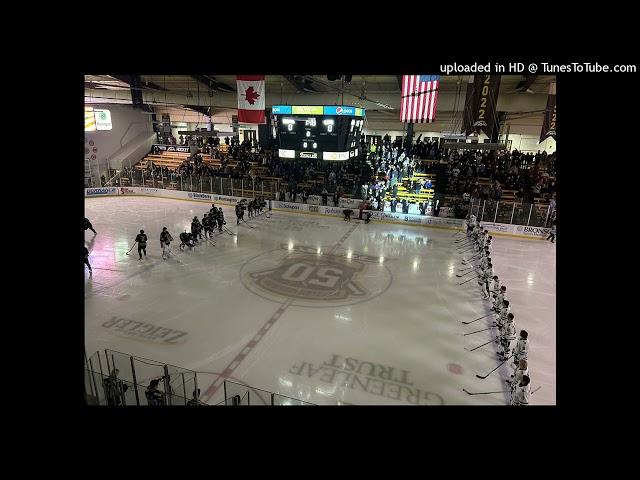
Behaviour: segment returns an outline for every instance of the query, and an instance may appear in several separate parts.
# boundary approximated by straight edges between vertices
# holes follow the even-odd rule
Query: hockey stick
[[[127,254],[128,256],[131,251],[135,246],[137,242],[138,241],[134,242],[133,246],[129,249],[130,250],[126,252],[126,256]]]
[[[230,235],[236,235],[235,233],[231,232],[228,228],[223,226],[223,228],[226,232],[227,233]]]
[[[493,312],[490,313],[484,316],[478,318],[472,321],[468,322],[462,322],[460,323],[466,324],[470,324],[475,322],[479,320],[487,317],[493,314]]]
[[[205,239],[213,246],[216,247],[216,245],[214,241],[208,238]]]
[[[495,325],[493,325],[489,327],[484,329],[468,333],[463,335],[464,336],[466,336],[481,332],[489,330],[493,328],[499,328]]]
[[[470,392],[463,388],[463,391],[469,395],[480,395],[489,394],[502,393],[506,393],[510,391],[510,390],[501,391],[489,392],[476,392],[474,393]]]
[[[476,277],[471,277],[471,278],[463,282],[458,284],[459,286],[469,282],[470,281],[476,279]]]
[[[470,350],[466,349],[471,352],[477,350],[477,349],[487,345],[495,341],[495,339],[493,339],[489,341]]]
[[[472,269],[468,271],[462,275],[456,274],[457,277],[462,277],[468,275],[470,273],[472,273],[476,270],[472,268]]]
[[[534,391],[531,392],[531,396],[532,395],[540,389],[543,387],[541,386],[537,387]]]
[[[465,250],[455,252],[457,253],[460,254],[463,254],[474,249],[474,247],[471,247]]]
[[[244,219],[240,219],[250,228],[255,228],[255,227],[249,224]]]
[[[510,359],[513,355],[511,355],[508,357],[503,361],[495,368],[486,375],[485,376],[481,376],[476,374],[476,377],[481,379],[485,379],[492,373],[499,368]]]

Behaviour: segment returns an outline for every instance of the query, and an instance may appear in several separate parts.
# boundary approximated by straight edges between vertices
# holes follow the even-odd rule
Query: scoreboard
[[[279,143],[279,157],[297,159],[317,159],[333,161],[344,161],[357,156],[360,139],[364,128],[365,109],[349,106],[309,106],[277,105],[272,107],[274,137],[277,136]]]

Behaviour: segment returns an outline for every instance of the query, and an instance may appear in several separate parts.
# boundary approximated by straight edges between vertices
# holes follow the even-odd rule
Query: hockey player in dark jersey
[[[187,246],[191,249],[194,245],[193,236],[192,234],[185,231],[185,232],[180,233],[180,239],[181,243],[179,247],[181,251],[182,250],[183,250],[185,246]]]
[[[249,201],[247,206],[248,216],[250,218],[252,218],[254,210],[254,200],[250,200],[252,201]]]
[[[84,218],[84,228],[85,232],[87,229],[92,230],[94,234],[96,234],[98,233],[94,230],[92,225],[90,221],[86,218]]]
[[[194,239],[197,243],[198,238],[202,238],[202,232],[201,234],[202,226],[197,217],[198,216],[195,216],[192,221],[191,226],[191,232],[193,235]]]
[[[168,230],[167,227],[163,227],[163,230],[160,235],[160,240],[162,251],[162,256],[163,260],[168,258],[171,254],[170,243],[173,239]]]
[[[202,224],[205,238],[207,238],[211,236],[212,230],[211,224],[210,217],[208,213],[205,213],[202,220]]]
[[[89,250],[88,250],[85,245],[84,250],[85,250],[84,255],[84,262],[87,266],[89,270],[90,273],[92,273],[92,268],[89,262],[88,258],[89,254]]]
[[[353,212],[353,210],[349,209],[344,209],[343,211],[344,217],[344,221],[351,221],[351,216]]]
[[[146,234],[143,232],[145,231],[141,229],[139,234],[136,236],[135,240],[138,244],[139,261],[140,260],[142,260],[142,254],[143,252],[146,257],[146,246],[148,238]]]
[[[235,212],[237,219],[237,224],[241,223],[240,222],[240,220],[244,220],[243,217],[244,213],[244,209],[242,204],[240,203],[242,202],[238,202],[235,207]]]
[[[222,209],[223,208],[219,208],[216,215],[216,219],[218,226],[219,232],[222,232],[223,225],[227,223],[226,222],[224,218],[224,213]]]

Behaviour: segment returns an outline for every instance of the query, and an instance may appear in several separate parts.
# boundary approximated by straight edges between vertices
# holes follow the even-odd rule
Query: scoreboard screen
[[[357,156],[359,143],[363,131],[365,113],[364,109],[351,106],[273,106],[272,110],[274,131],[279,141],[279,158],[316,159],[334,161],[344,161]]]

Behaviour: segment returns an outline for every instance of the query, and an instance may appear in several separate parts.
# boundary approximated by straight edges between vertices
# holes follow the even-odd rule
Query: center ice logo
[[[323,254],[322,249],[298,246],[290,250],[286,244],[279,249],[261,255],[246,263],[242,268],[241,277],[244,285],[252,292],[278,302],[288,298],[296,299],[294,304],[300,306],[335,306],[346,305],[365,301],[383,292],[390,284],[391,276],[387,268],[379,262],[379,258],[345,252],[329,253],[330,247]]]

